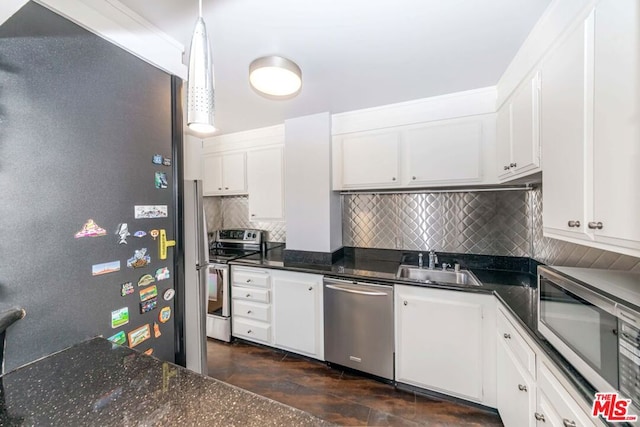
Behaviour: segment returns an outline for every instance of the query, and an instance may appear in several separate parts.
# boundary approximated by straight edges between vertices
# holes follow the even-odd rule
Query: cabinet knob
[[[218,187],[218,190],[222,190],[222,188],[220,187]]]
[[[588,223],[588,227],[591,229],[602,229],[603,227],[603,223],[601,222],[593,222],[593,221]]]
[[[247,278],[246,283],[251,283],[252,281],[252,279],[248,279]]]
[[[580,227],[581,224],[580,221],[577,221],[572,220],[568,221],[568,226],[571,227]]]
[[[251,334],[252,332],[252,330],[248,330],[247,333],[247,334]]]
[[[409,304],[407,303],[409,302],[405,301],[404,300],[403,305],[407,306]]]
[[[545,422],[545,418],[544,415],[536,412],[534,415],[535,419],[538,421],[540,421]]]
[[[396,177],[392,177],[392,181],[396,181]]]
[[[502,168],[506,171],[510,169],[511,168],[507,165],[506,165]]]
[[[252,312],[253,311],[249,310],[248,309],[247,314],[251,314]]]
[[[576,427],[576,422],[572,420],[569,420],[565,418],[564,417],[563,422],[564,427]]]
[[[513,168],[517,167],[517,163],[510,163],[509,168]]]
[[[518,388],[520,391],[524,391],[527,392],[527,388],[526,385],[518,384]]]
[[[314,290],[313,289],[313,287],[311,286],[307,289],[310,291]]]
[[[412,180],[416,180],[417,179],[415,175],[414,177],[413,175]]]
[[[247,293],[246,296],[246,298],[250,298],[251,296],[251,294]]]
[[[257,216],[254,214],[249,215],[252,217],[253,217]]]
[[[511,339],[511,335],[508,333],[504,333],[503,336],[506,339]]]
[[[229,187],[225,187],[225,190],[229,190]]]

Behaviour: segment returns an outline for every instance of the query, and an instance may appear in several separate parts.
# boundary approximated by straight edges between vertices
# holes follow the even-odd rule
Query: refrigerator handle
[[[203,266],[208,264],[209,260],[208,258],[209,254],[206,219],[203,203],[202,181],[198,180],[196,183],[195,205],[196,217],[196,228],[197,250],[198,251],[196,261],[199,266]]]

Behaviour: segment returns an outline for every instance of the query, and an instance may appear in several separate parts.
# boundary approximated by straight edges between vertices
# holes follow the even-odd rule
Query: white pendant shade
[[[188,76],[187,121],[188,127],[195,132],[205,134],[215,132],[214,109],[214,82],[211,55],[209,42],[204,21],[200,15],[195,26],[191,44],[189,62]]]
[[[249,79],[252,87],[261,93],[275,97],[286,97],[297,94],[302,86],[301,69],[293,62],[285,58],[277,56],[267,56],[255,60],[251,63],[249,73]]]

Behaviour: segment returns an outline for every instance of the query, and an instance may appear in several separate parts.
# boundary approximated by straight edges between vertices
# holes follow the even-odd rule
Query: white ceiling
[[[222,134],[278,124],[289,118],[326,111],[336,113],[495,85],[535,23],[551,0],[203,0],[203,13],[212,46],[216,89],[216,124]],[[294,60],[303,71],[303,89],[295,99],[278,101],[262,98],[248,86],[248,67],[252,60],[268,54],[277,54]],[[198,7],[198,0],[119,0],[124,4],[185,45],[187,56]]]

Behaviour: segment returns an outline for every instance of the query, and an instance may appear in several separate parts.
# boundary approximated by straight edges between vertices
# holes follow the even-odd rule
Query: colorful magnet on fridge
[[[150,255],[146,255],[148,249],[142,248],[134,251],[133,257],[127,260],[127,266],[131,268],[141,268],[147,266],[151,261]]]
[[[127,339],[126,335],[124,331],[121,331],[108,338],[109,341],[116,344],[122,345],[126,343]]]
[[[96,224],[93,219],[88,219],[80,231],[77,232],[74,236],[75,238],[90,237],[95,237],[107,235],[107,231]]]
[[[157,297],[148,300],[140,303],[140,313],[143,314],[153,310],[157,308]]]
[[[140,301],[143,302],[148,300],[157,296],[157,287],[158,286],[154,285],[147,288],[145,288],[139,291]]]
[[[134,293],[134,287],[132,283],[133,282],[127,282],[122,284],[121,285],[121,296],[123,297],[131,294]]]
[[[116,272],[120,270],[120,260],[105,263],[97,264],[92,265],[92,275],[95,276]]]
[[[139,238],[145,237],[148,234],[144,231],[140,230],[134,233],[134,237]]]
[[[166,173],[162,172],[155,172],[155,188],[158,189],[164,189],[168,188],[168,184],[167,177]]]
[[[153,354],[154,350],[153,348],[151,348],[147,349],[147,350],[142,353],[149,356],[151,356]]]
[[[158,323],[154,322],[154,336],[155,338],[159,338],[161,335],[160,327],[159,327]]]
[[[137,285],[139,287],[148,285],[154,282],[155,280],[153,276],[149,274],[142,275],[138,282]]]
[[[171,166],[171,159],[166,157],[163,160],[162,164],[165,166]]]
[[[168,289],[163,292],[163,299],[166,301],[170,301],[175,295],[175,290],[171,288]]]
[[[116,328],[124,325],[129,322],[129,314],[128,307],[124,307],[119,309],[118,309],[111,312],[111,327]]]
[[[129,232],[127,223],[120,223],[117,228],[115,234],[119,236],[118,244],[127,244],[127,240],[126,242],[127,237],[131,235]]]
[[[151,333],[150,329],[149,324],[145,324],[145,325],[131,331],[128,334],[129,347],[133,348],[134,347],[145,341],[151,337]]]
[[[161,165],[163,161],[163,157],[162,156],[158,154],[154,154],[152,159],[152,163],[154,164]]]
[[[167,306],[168,307],[163,307],[160,311],[159,316],[159,320],[161,323],[165,323],[170,320],[171,316],[171,308]]]
[[[137,219],[160,218],[164,218],[168,216],[168,209],[167,205],[134,205],[134,218]]]
[[[159,235],[159,230],[155,229],[152,230],[151,229],[149,233],[153,239],[154,241]]]
[[[156,270],[155,277],[156,281],[158,281],[165,280],[170,278],[170,272],[167,266]]]

